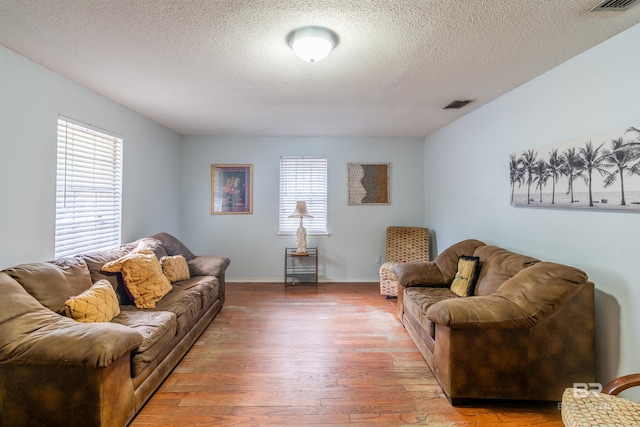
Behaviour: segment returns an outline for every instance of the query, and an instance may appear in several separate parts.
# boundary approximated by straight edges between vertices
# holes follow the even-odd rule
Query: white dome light
[[[287,39],[288,43],[297,55],[302,59],[309,62],[316,62],[321,60],[326,57],[329,53],[338,43],[338,36],[331,30],[323,27],[313,26],[299,28],[293,31],[288,35]]]

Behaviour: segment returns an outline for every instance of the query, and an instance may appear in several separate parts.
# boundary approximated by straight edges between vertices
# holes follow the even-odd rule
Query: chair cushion
[[[577,390],[573,388],[568,388],[563,392],[561,413],[563,422],[566,427],[598,427],[621,426],[629,426],[640,425],[640,403],[611,395],[589,391]]]
[[[380,278],[380,289],[381,295],[390,296],[397,296],[398,286],[398,281],[393,271],[393,267],[401,263],[396,261],[388,261],[383,263],[379,270]]]
[[[421,227],[392,226],[387,228],[386,235],[386,261],[412,262],[424,262],[429,261],[429,229]]]

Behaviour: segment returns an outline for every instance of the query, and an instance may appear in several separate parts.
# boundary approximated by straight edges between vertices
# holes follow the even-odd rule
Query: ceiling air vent
[[[640,0],[605,0],[590,10],[591,12],[598,11],[622,11],[626,10],[636,4]]]
[[[473,101],[469,100],[456,100],[451,102],[451,103],[444,107],[444,109],[459,109],[463,107],[469,103]]]

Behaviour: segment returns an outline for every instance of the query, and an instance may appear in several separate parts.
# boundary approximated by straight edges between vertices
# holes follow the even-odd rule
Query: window
[[[56,194],[55,251],[56,258],[97,250],[103,250],[119,246],[121,242],[122,139],[59,117],[58,124]]]
[[[294,211],[297,201],[305,201],[308,209],[313,218],[304,218],[303,222],[308,234],[327,234],[327,159],[318,157],[282,157],[280,161],[280,190],[279,213],[279,234],[295,234],[300,222],[299,218],[289,218],[290,214]]]

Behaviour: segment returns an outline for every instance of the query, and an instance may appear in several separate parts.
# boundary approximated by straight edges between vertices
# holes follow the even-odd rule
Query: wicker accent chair
[[[398,282],[392,268],[399,263],[414,262],[429,262],[429,229],[420,227],[391,226],[386,229],[386,257],[385,261],[380,268],[380,294],[389,297],[396,297],[398,289]]]
[[[563,394],[561,411],[563,424],[567,427],[598,427],[621,426],[635,426],[640,425],[640,403],[616,396],[621,392],[632,387],[640,386],[640,374],[631,374],[616,379],[604,386],[601,393],[593,391],[579,390],[572,388],[567,388]]]

